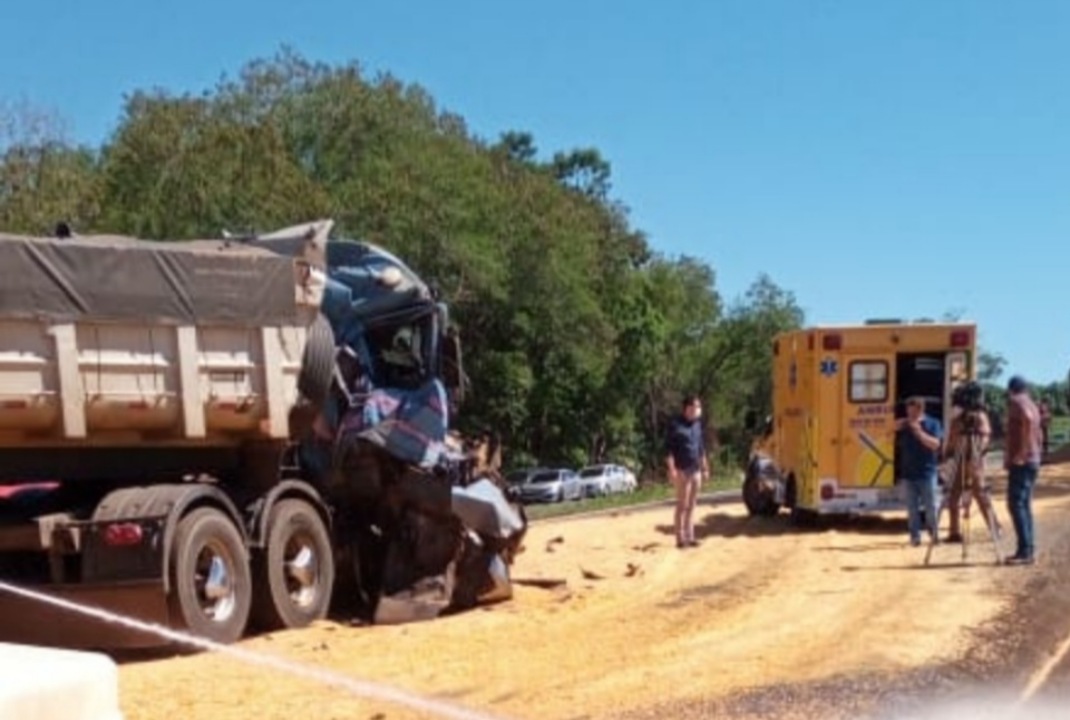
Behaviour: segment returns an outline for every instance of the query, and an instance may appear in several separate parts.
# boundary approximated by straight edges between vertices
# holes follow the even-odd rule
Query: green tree
[[[742,299],[732,305],[719,329],[717,340],[704,371],[702,388],[708,404],[714,408],[721,439],[728,451],[725,459],[737,461],[744,457],[750,442],[749,432],[745,427],[745,417],[748,412],[755,412],[761,417],[772,413],[773,341],[778,334],[803,327],[804,314],[792,293],[781,288],[767,274],[761,274],[752,284]]]
[[[1006,367],[1007,362],[1003,356],[998,353],[982,349],[979,349],[977,357],[977,378],[980,383],[993,384],[997,382],[1002,375]]]
[[[611,172],[610,163],[603,158],[598,150],[593,148],[586,148],[556,153],[553,158],[552,165],[556,178],[567,187],[574,189],[594,199],[605,202],[611,188],[610,178]]]
[[[473,391],[456,424],[463,430],[494,429],[504,437],[507,463],[583,463],[606,459],[657,468],[664,424],[686,391],[704,393],[725,448],[725,459],[740,460],[744,446],[741,419],[744,408],[768,408],[772,335],[802,322],[793,297],[764,276],[726,310],[717,289],[714,268],[694,257],[671,258],[654,252],[622,201],[613,197],[611,163],[595,147],[541,152],[532,133],[510,129],[489,143],[471,135],[463,118],[438,107],[428,91],[386,73],[368,77],[358,63],[316,64],[285,48],[271,58],[253,60],[203,93],[178,95],[160,89],[135,91],[124,100],[115,132],[101,148],[73,148],[53,126],[30,113],[0,147],[0,217],[5,229],[45,233],[57,219],[71,219],[78,229],[175,239],[268,229],[326,215],[334,218],[339,235],[369,240],[397,253],[438,288],[462,334]]]
[[[24,103],[0,104],[0,226],[8,231],[35,234],[52,234],[58,222],[66,222],[76,230],[90,225],[96,220],[100,204],[96,153],[89,149],[72,145],[67,140],[62,121],[53,113],[39,111]]]

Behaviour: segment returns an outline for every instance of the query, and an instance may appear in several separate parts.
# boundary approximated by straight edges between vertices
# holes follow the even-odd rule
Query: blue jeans
[[[908,526],[911,542],[920,542],[921,537],[921,510],[924,509],[927,528],[935,539],[937,532],[937,515],[936,498],[937,478],[935,474],[924,478],[907,478],[903,482],[908,513]]]
[[[1007,505],[1017,537],[1017,558],[1033,558],[1035,550],[1034,525],[1031,503],[1033,490],[1038,474],[1038,466],[1033,464],[1010,467],[1007,500]]]

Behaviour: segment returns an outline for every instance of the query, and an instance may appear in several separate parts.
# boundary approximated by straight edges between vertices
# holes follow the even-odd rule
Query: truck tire
[[[743,485],[742,494],[745,506],[751,516],[764,516],[768,517],[776,515],[779,511],[779,507],[772,493],[762,487],[760,470],[756,463],[751,463],[748,467]]]
[[[320,514],[308,503],[298,499],[283,499],[273,506],[269,516],[265,548],[257,563],[255,576],[256,590],[253,611],[254,621],[258,628],[269,630],[303,627],[326,616],[330,607],[335,577],[335,564],[330,536]]]
[[[227,515],[213,507],[200,507],[192,510],[178,522],[171,548],[171,592],[169,596],[173,624],[198,637],[225,644],[238,640],[244,633],[250,611],[252,592],[251,574],[247,552],[240,533]]]
[[[335,340],[332,328],[324,315],[319,314],[308,329],[306,343],[303,351],[301,367],[297,379],[297,386],[300,393],[318,410],[326,403],[333,379],[335,363]]]

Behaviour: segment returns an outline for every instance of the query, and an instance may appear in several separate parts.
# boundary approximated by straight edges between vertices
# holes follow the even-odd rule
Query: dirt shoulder
[[[790,529],[785,518],[749,518],[738,503],[701,506],[698,516],[701,547],[681,552],[672,545],[669,508],[533,525],[514,571],[517,578],[563,579],[565,586],[551,590],[520,585],[512,602],[414,626],[352,628],[334,623],[247,640],[241,647],[282,656],[358,677],[452,700],[502,716],[520,718],[682,716],[719,707],[729,717],[766,716],[806,694],[805,688],[846,682],[873,684],[869,692],[845,686],[842,703],[830,700],[826,707],[882,703],[882,690],[913,674],[934,677],[939,668],[959,667],[959,676],[941,675],[948,687],[1035,645],[1024,625],[1020,644],[992,645],[991,628],[1009,623],[1012,611],[1050,569],[996,568],[977,522],[970,563],[961,564],[959,547],[939,547],[932,568],[922,568],[923,550],[908,547],[903,519],[865,518],[814,531]],[[219,654],[125,664],[121,671],[123,710],[129,720],[187,718],[420,717],[395,706],[361,699],[277,671],[251,667]],[[1047,487],[1036,502],[1045,529],[1070,508],[1070,468],[1045,468]],[[1041,535],[1042,562],[1066,563],[1054,536]],[[1022,668],[1034,668],[1036,658],[1021,655]]]

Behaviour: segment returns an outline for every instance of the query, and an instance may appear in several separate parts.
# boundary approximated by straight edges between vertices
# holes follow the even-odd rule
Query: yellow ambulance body
[[[963,323],[907,323],[899,321],[870,321],[862,325],[816,327],[780,334],[774,341],[773,415],[767,420],[753,447],[742,494],[751,515],[773,515],[786,507],[796,519],[805,515],[851,513],[900,509],[905,507],[896,486],[894,422],[905,414],[904,400],[917,395],[926,400],[926,412],[941,421],[946,431],[950,419],[952,390],[959,384],[974,378],[976,362],[976,326]]]

